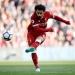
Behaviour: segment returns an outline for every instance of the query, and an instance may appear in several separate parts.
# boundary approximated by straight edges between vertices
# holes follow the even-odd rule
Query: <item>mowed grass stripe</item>
[[[38,63],[41,65],[53,65],[51,64],[56,65],[60,65],[58,64],[62,65],[60,64],[64,65],[68,65],[71,64],[71,65],[75,64],[75,61],[42,61]],[[17,61],[19,62],[13,61],[15,62],[9,61],[10,62],[6,61],[4,62],[0,62],[0,65],[32,65],[34,64],[30,61],[31,62],[27,62]]]
[[[53,73],[64,73],[62,72],[67,73],[75,73],[75,65],[40,65],[42,73],[46,73],[44,72],[50,73],[48,72]],[[7,66],[3,65],[1,66],[0,67],[0,72],[27,72],[25,73],[30,72],[31,72],[31,73],[35,71],[35,70],[34,66],[30,65],[24,65],[26,66],[21,65],[23,66],[19,65],[18,66],[16,65],[12,66],[14,65],[8,65],[10,66],[6,65]]]
[[[65,62],[61,63],[63,62],[59,62],[59,64],[51,64],[53,63],[51,62],[56,63],[58,62],[56,61],[57,62],[52,62],[54,61],[50,62],[39,62],[41,70],[41,72],[39,73],[35,72],[35,70],[34,66],[32,62],[0,62],[0,75],[75,75],[75,66],[74,61],[67,62],[67,60],[65,64]]]

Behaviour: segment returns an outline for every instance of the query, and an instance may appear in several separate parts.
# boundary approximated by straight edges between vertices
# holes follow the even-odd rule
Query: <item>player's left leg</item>
[[[35,41],[36,42],[33,42],[30,48],[26,50],[29,50],[26,52],[32,52],[31,55],[33,62],[36,68],[36,72],[40,72],[40,69],[38,63],[38,57],[36,52],[36,48],[42,43],[44,42],[42,41],[44,41],[46,36],[44,34],[39,36],[38,36]]]
[[[46,36],[44,34],[39,36],[38,36],[35,41],[32,45],[35,49],[36,48],[44,42]],[[34,64],[36,68],[36,72],[40,72],[40,69],[38,63],[38,58],[36,52],[36,50],[34,50],[32,54],[32,59]]]
[[[36,71],[38,71],[39,73],[40,69],[38,65],[38,57],[36,51],[36,49],[34,52],[34,47],[31,47],[31,46],[35,41],[36,37],[31,33],[32,34],[28,33],[27,35],[28,45],[29,45],[28,49],[25,50],[25,52],[28,52],[26,53],[31,52],[32,52],[31,55],[32,59],[34,64],[37,69]]]
[[[32,60],[36,69],[36,72],[40,72],[40,68],[38,62],[38,58],[36,50],[31,53]]]
[[[38,63],[38,56],[37,55],[36,49],[31,53],[32,60],[36,69],[36,72],[40,72],[40,68]],[[32,48],[31,47],[28,47],[30,48],[33,49],[33,47]],[[28,49],[27,49],[28,50]],[[32,51],[32,50],[31,50]],[[29,52],[29,51],[28,51]]]

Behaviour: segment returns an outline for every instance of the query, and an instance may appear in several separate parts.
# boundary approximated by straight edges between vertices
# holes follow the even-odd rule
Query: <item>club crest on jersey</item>
[[[45,18],[45,21],[47,21],[47,18]]]

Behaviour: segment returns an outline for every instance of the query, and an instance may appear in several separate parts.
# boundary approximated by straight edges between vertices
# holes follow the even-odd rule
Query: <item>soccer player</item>
[[[44,5],[40,4],[35,6],[35,11],[32,15],[31,18],[31,22],[28,27],[27,30],[28,28],[28,32],[27,36],[29,48],[24,51],[27,53],[31,52],[31,56],[34,64],[37,72],[40,72],[40,68],[38,64],[38,57],[36,53],[36,48],[43,43],[46,37],[46,32],[53,32],[54,31],[53,28],[49,27],[51,28],[45,28],[47,27],[47,23],[48,19],[54,19],[58,21],[60,21],[68,25],[70,24],[70,21],[65,20],[61,18],[58,16],[52,14],[51,12],[47,11],[46,10]]]

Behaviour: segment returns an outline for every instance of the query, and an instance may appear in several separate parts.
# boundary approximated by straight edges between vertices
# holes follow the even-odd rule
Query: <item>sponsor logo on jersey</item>
[[[39,26],[43,26],[47,25],[47,22],[43,23],[39,23]]]
[[[37,26],[46,26],[47,24],[47,22],[43,23],[39,23],[32,26],[34,27]]]

